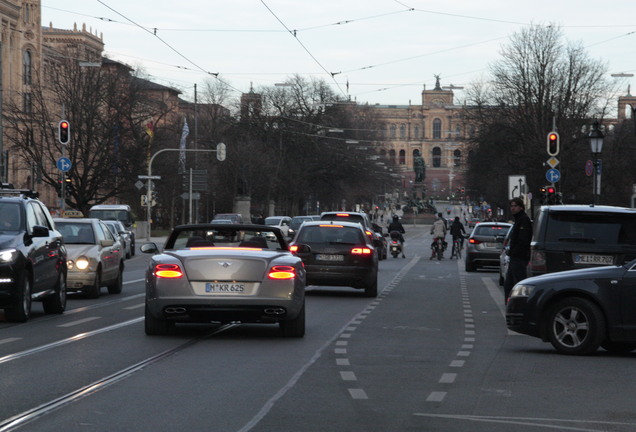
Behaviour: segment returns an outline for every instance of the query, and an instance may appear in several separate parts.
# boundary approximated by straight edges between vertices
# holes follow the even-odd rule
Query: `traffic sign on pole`
[[[64,157],[60,157],[57,161],[56,165],[59,170],[63,172],[67,172],[71,169],[72,165],[72,164],[69,158]]]
[[[549,182],[554,183],[558,182],[560,179],[560,175],[561,177],[560,171],[557,169],[552,168],[546,172],[546,178]]]

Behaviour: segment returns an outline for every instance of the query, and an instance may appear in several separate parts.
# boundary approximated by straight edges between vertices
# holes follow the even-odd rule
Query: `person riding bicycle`
[[[456,216],[450,228],[450,233],[452,237],[453,243],[454,245],[455,240],[459,240],[460,247],[463,247],[463,242],[466,232],[464,226],[461,222],[459,217]]]
[[[404,245],[405,241],[403,235],[405,232],[405,230],[403,226],[399,221],[399,217],[396,215],[394,215],[390,224],[387,229],[390,235],[393,232],[398,232],[399,234],[398,238],[402,245],[402,257],[404,258],[405,257],[404,250]]]
[[[431,260],[435,257],[435,247],[436,243],[441,248],[439,252],[441,257],[443,255],[444,245],[445,241],[444,240],[446,233],[446,224],[442,216],[442,213],[438,213],[438,219],[434,222],[430,232],[433,236],[433,242],[431,246],[432,252]]]

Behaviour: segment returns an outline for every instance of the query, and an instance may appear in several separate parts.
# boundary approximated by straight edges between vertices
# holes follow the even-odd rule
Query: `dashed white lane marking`
[[[336,348],[334,351],[335,354],[347,354],[347,349],[341,348]]]
[[[350,364],[350,363],[349,359],[345,358],[337,358],[336,360],[336,364],[339,366],[349,366]]]
[[[348,341],[344,341],[340,340],[338,342],[337,340],[335,344],[338,346],[346,346],[348,345]]]
[[[463,367],[465,364],[465,360],[454,360],[448,365],[451,367]]]
[[[340,371],[340,375],[342,380],[345,381],[357,381],[357,377],[355,376],[354,372],[350,371]]]
[[[353,399],[368,399],[368,397],[366,393],[363,389],[348,389],[348,390],[350,394]]]
[[[22,339],[23,338],[12,337],[11,338],[7,338],[0,340],[0,344],[3,344],[12,342],[17,341]]]
[[[138,309],[144,307],[145,307],[145,303],[140,303],[140,304],[129,306],[122,309],[127,310],[131,310]]]
[[[443,401],[447,393],[445,392],[431,392],[425,401],[430,402],[439,402]]]
[[[439,381],[439,383],[453,383],[457,377],[457,373],[443,373]]]
[[[99,319],[101,319],[101,317],[93,316],[95,317],[89,317],[82,319],[59,325],[56,327],[70,327],[88,322]]]

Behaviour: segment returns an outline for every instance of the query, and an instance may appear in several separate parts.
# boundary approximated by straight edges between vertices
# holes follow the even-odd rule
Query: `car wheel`
[[[119,294],[122,292],[123,286],[123,264],[121,264],[119,269],[116,280],[110,285],[107,286],[109,294]]]
[[[32,303],[31,294],[31,283],[30,274],[26,271],[22,271],[20,277],[18,286],[20,287],[13,302],[12,303],[10,308],[5,309],[5,317],[8,322],[26,322],[30,316]]]
[[[164,319],[159,319],[153,316],[150,312],[146,304],[145,313],[144,326],[146,335],[164,335],[168,333],[170,327],[170,323]]]
[[[606,324],[602,313],[598,307],[587,299],[573,297],[560,300],[550,308],[548,315],[548,337],[552,345],[559,353],[571,355],[587,355],[596,351],[606,337]]]
[[[378,290],[377,273],[375,273],[366,281],[364,290],[365,292],[365,296],[368,297],[377,297]]]
[[[95,279],[93,285],[86,288],[85,292],[87,297],[92,299],[99,298],[102,284],[101,281],[101,269],[98,269],[96,273]]]
[[[283,321],[279,323],[282,333],[284,337],[303,337],[305,334],[305,304],[303,303],[301,310],[297,316],[297,317],[291,320]]]
[[[61,272],[58,277],[58,280],[55,287],[55,293],[47,298],[43,299],[43,308],[45,313],[50,314],[59,314],[63,313],[66,307],[67,300],[66,293],[66,277],[65,273]]]
[[[465,262],[465,271],[468,272],[473,272],[476,270],[475,266],[473,262],[467,259]]]
[[[630,352],[636,349],[636,343],[620,342],[606,341],[601,344],[602,348],[611,353],[616,354],[625,354]]]

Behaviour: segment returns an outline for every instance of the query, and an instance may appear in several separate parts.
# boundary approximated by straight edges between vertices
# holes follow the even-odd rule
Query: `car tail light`
[[[290,252],[295,253],[293,254],[297,253],[298,249],[298,246],[296,245],[291,245],[289,248]]]
[[[270,270],[268,276],[269,279],[292,279],[296,277],[296,272],[294,267],[290,266],[273,266]]]
[[[348,217],[351,215],[348,213],[337,213],[336,216],[339,217]]]
[[[351,254],[356,255],[367,255],[372,254],[372,253],[371,249],[367,248],[354,248],[351,250]]]
[[[175,264],[156,264],[154,270],[155,275],[160,278],[179,278],[183,277],[183,273],[179,265]]]
[[[478,240],[473,238],[470,238],[469,241],[470,244],[479,244],[482,242]]]

